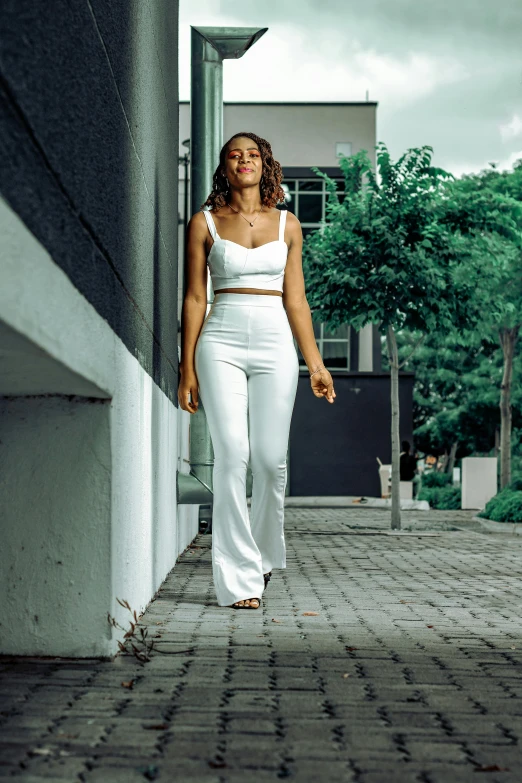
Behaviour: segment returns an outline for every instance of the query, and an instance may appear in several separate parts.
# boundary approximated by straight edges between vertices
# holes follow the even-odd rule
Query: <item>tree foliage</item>
[[[481,333],[490,337],[495,333],[502,350],[503,363],[499,397],[500,421],[501,488],[509,485],[511,478],[511,454],[513,414],[512,402],[514,366],[522,319],[522,160],[516,164],[513,172],[498,172],[493,167],[476,175],[465,176],[448,187],[446,196],[442,203],[443,221],[465,235],[474,237],[478,247],[483,249],[483,263],[488,273],[476,294],[480,297],[483,316],[480,323]]]
[[[317,173],[324,178],[329,193],[326,223],[321,230],[309,236],[305,244],[304,268],[308,286],[310,305],[323,321],[335,327],[349,320],[356,329],[369,322],[378,324],[384,335],[390,325],[395,331],[406,328],[424,333],[449,325],[468,327],[475,321],[474,293],[476,282],[473,275],[463,273],[463,258],[473,254],[474,246],[463,233],[454,231],[452,223],[442,223],[437,209],[444,192],[444,183],[453,176],[431,165],[432,147],[411,148],[394,164],[385,145],[377,145],[377,177],[365,150],[339,162],[344,175],[346,197],[340,201],[335,182],[316,168]]]
[[[454,443],[458,444],[455,457],[460,458],[476,453],[490,453],[496,446],[496,433],[499,429],[499,396],[503,370],[503,359],[499,344],[494,338],[482,338],[477,331],[470,336],[466,345],[452,333],[434,333],[428,336],[416,352],[411,356],[411,349],[418,341],[418,333],[401,332],[398,336],[400,358],[410,356],[404,368],[415,373],[413,404],[414,438],[418,450],[439,456],[449,453]],[[513,404],[513,425],[522,428],[522,358],[519,354],[514,365]]]
[[[492,407],[500,389],[502,485],[510,483],[513,372],[517,373],[516,343],[522,326],[522,160],[511,173],[492,169],[459,179],[431,165],[432,147],[411,148],[394,163],[384,143],[377,145],[377,171],[373,167],[365,150],[339,162],[345,179],[345,197],[340,198],[334,181],[315,168],[324,179],[329,193],[325,224],[305,242],[303,262],[309,302],[319,319],[333,329],[348,321],[356,330],[370,322],[378,325],[386,340],[391,376],[392,430],[392,526],[400,526],[398,471],[399,430],[398,417],[398,371],[424,340],[424,345],[411,361],[417,374],[416,398],[417,434],[433,445],[448,447],[476,448],[490,441],[495,428]],[[502,362],[494,348],[497,340],[502,349]],[[400,336],[409,336],[407,346]]]
[[[457,230],[440,207],[444,199],[445,184],[453,176],[431,165],[432,147],[410,148],[394,164],[385,145],[381,143],[377,147],[377,173],[365,151],[339,161],[345,180],[345,198],[339,198],[335,182],[316,168],[317,173],[324,178],[328,190],[327,219],[321,230],[309,236],[305,245],[303,264],[310,306],[322,321],[334,328],[349,321],[357,330],[369,322],[377,324],[386,338],[391,370],[392,448],[392,527],[400,527],[399,476],[399,429],[397,332],[406,329],[424,334],[456,328],[465,331],[472,330],[478,319],[475,291],[482,270],[477,262],[476,243],[471,233]]]

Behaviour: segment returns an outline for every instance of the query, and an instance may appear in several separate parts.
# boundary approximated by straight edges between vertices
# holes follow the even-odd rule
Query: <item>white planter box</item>
[[[461,505],[462,509],[483,509],[489,500],[497,494],[497,457],[467,457],[462,460],[462,498]]]

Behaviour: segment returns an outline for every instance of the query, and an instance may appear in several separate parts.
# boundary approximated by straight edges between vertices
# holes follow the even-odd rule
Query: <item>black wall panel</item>
[[[290,435],[289,478],[291,496],[381,496],[377,457],[385,464],[391,462],[391,439],[390,377],[384,374],[332,374],[337,397],[333,404],[315,397],[311,390],[308,372],[300,375]],[[400,375],[399,385],[400,407],[400,438],[412,441],[413,422],[412,417],[413,373]]]
[[[177,342],[178,106],[178,0],[3,0],[0,17],[0,192],[79,290],[107,322],[164,392],[177,404]]]

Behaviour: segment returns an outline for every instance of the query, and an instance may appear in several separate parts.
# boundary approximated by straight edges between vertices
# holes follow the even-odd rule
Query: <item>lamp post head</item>
[[[209,43],[218,53],[221,59],[238,59],[242,57],[248,49],[262,37],[269,28],[229,27],[195,27],[190,28],[197,33]]]

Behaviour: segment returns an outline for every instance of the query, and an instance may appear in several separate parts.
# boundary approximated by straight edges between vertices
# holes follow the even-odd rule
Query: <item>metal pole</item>
[[[198,212],[211,191],[213,175],[219,161],[219,155],[223,142],[223,59],[239,59],[265,32],[267,28],[191,28],[191,119],[190,164],[191,215]],[[212,500],[214,454],[205,413],[200,399],[198,412],[190,416],[190,475],[177,475],[178,503],[206,504]],[[209,274],[207,294],[207,307],[214,300]]]
[[[223,142],[223,59],[238,59],[266,32],[267,28],[201,28],[191,27],[191,214],[197,213],[208,196],[212,187],[213,175],[219,161],[219,155]],[[214,297],[209,276],[207,292],[207,303],[211,304]]]
[[[187,152],[178,160],[184,164],[184,188],[183,211],[183,277],[182,281],[183,289],[183,301],[185,297],[187,281],[187,227],[189,219],[189,184],[190,144],[190,139],[186,139],[183,143],[183,146],[187,147]]]
[[[192,61],[191,105],[191,214],[197,213],[206,199],[211,189],[213,174],[218,162],[220,149],[223,143],[223,71],[221,54],[194,26],[191,31]]]

